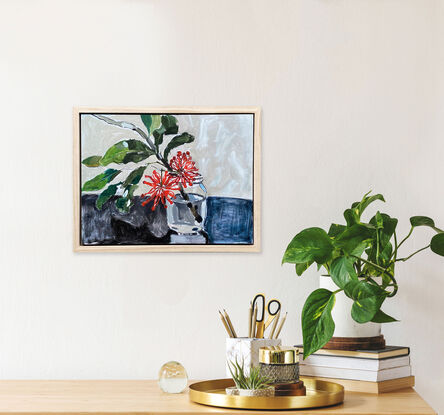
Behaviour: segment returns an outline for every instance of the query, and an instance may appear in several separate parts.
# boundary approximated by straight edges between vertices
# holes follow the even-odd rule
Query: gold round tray
[[[265,397],[230,396],[225,393],[225,388],[234,386],[233,379],[222,379],[199,382],[190,385],[189,397],[191,401],[201,404],[219,407],[239,409],[250,409],[273,410],[309,408],[322,407],[338,404],[343,402],[344,398],[344,386],[331,382],[301,377],[307,390],[306,396],[287,396]]]

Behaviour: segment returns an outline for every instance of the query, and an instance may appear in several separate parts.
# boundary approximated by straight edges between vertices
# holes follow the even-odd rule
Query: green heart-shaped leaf
[[[371,321],[375,323],[384,323],[397,322],[398,320],[388,315],[381,310],[378,310],[374,316]]]
[[[431,241],[431,245],[430,246],[432,251],[437,254],[443,256],[444,256],[444,233],[439,233],[435,235],[434,235]]]
[[[355,224],[348,228],[333,241],[335,247],[341,249],[347,253],[351,255],[361,255],[363,251],[369,244],[373,237],[374,231],[367,226],[360,224]]]
[[[283,256],[282,263],[304,263],[316,261],[319,264],[323,264],[327,262],[331,259],[334,248],[330,238],[324,230],[320,228],[309,228],[302,231],[294,237],[288,246]]]
[[[360,217],[366,208],[372,203],[377,200],[379,200],[385,202],[385,200],[382,194],[375,194],[377,195],[369,196],[365,196],[361,202],[357,205],[358,215]]]
[[[352,280],[346,285],[344,289],[345,294],[354,301],[351,312],[352,318],[359,323],[365,323],[372,320],[380,308],[388,293],[376,285],[371,284],[364,281],[356,281]]]
[[[342,256],[335,258],[331,264],[330,270],[330,274],[332,279],[339,288],[343,288],[352,280],[358,280],[356,272],[353,265],[354,261],[348,257]]]
[[[302,312],[302,326],[304,349],[304,359],[324,346],[332,337],[335,329],[335,325],[331,315],[332,309],[335,303],[335,297],[334,293],[326,289],[318,289],[311,293],[305,302]]]
[[[410,218],[410,222],[412,227],[425,226],[431,227],[433,229],[437,232],[443,232],[443,231],[435,226],[434,220],[428,217],[424,216],[415,216]]]
[[[346,209],[343,214],[344,217],[346,221],[348,227],[350,227],[357,223],[359,223],[359,218],[357,209]]]
[[[308,261],[310,262],[302,263],[298,263],[295,265],[295,269],[298,276],[301,276],[313,263],[313,261]]]
[[[434,221],[430,218],[425,216],[415,216],[410,218],[410,222],[413,227],[420,226],[425,226],[434,227],[435,225]]]
[[[343,225],[337,224],[332,224],[329,229],[328,234],[331,238],[335,238],[341,234],[345,231],[347,227]]]

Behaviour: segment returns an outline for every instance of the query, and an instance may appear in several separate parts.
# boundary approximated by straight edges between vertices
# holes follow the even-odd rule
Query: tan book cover
[[[409,347],[393,346],[387,346],[383,349],[377,350],[362,350],[354,351],[340,350],[320,349],[313,354],[315,355],[319,355],[338,356],[360,358],[375,359],[382,359],[399,356],[409,355],[410,351]],[[297,345],[293,347],[298,348],[301,355],[303,354],[303,345]]]
[[[321,380],[338,383],[342,385],[346,391],[357,392],[380,394],[381,393],[389,392],[401,389],[413,387],[415,384],[415,377],[411,376],[379,382],[375,382],[354,380],[330,378],[306,376],[301,376],[301,381],[305,378],[309,378]]]

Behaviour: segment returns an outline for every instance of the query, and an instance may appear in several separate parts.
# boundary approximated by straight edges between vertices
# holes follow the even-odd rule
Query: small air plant
[[[271,383],[270,379],[260,374],[260,367],[254,367],[250,368],[250,371],[248,376],[245,374],[244,361],[240,365],[236,358],[236,362],[228,362],[228,366],[231,374],[236,386],[240,390],[258,390],[265,389],[269,388]]]

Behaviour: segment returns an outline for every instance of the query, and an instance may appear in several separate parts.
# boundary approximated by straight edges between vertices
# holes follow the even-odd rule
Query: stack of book
[[[300,376],[313,377],[323,380],[327,380],[342,384],[345,390],[372,393],[381,393],[414,386],[414,378],[411,374],[410,351],[408,347],[387,346],[382,350],[370,350],[350,351],[321,349],[304,360],[300,359]],[[297,346],[301,355],[303,351],[302,346]]]

